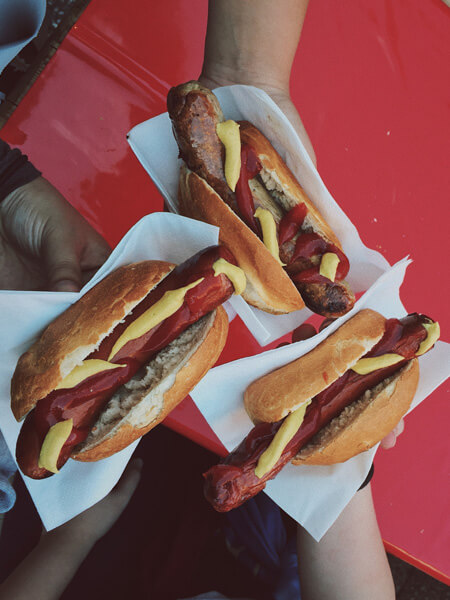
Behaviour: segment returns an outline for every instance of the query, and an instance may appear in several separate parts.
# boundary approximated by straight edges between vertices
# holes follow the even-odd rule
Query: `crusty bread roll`
[[[296,360],[258,379],[248,386],[244,396],[245,409],[254,422],[277,422],[321,392],[338,379],[379,341],[384,334],[385,318],[371,309],[363,309],[312,350]]]
[[[412,359],[403,369],[374,388],[368,391],[358,400],[349,406],[317,434],[297,455],[291,462],[295,464],[328,465],[343,462],[362,452],[371,448],[392,431],[408,410],[416,391],[419,379],[419,367],[417,359]]]
[[[11,391],[11,408],[17,420],[23,419],[39,400],[46,397],[72,370],[91,354],[112,331],[147,295],[174,268],[174,264],[158,261],[144,261],[119,268],[100,282],[50,324],[31,348],[20,358],[12,380]],[[216,362],[225,344],[228,328],[228,320],[225,310],[221,306],[193,324],[162,350],[129,381],[116,391],[106,406],[85,442],[75,449],[72,458],[84,461],[92,461],[107,457],[122,449],[154,427],[181,401]]]
[[[282,314],[301,309],[305,306],[300,294],[288,275],[271,254],[263,243],[232,210],[206,181],[183,165],[180,172],[179,193],[179,207],[182,215],[220,227],[219,241],[232,251],[239,265],[245,272],[247,279],[247,286],[242,295],[248,303],[267,312],[274,314]]]
[[[48,326],[37,341],[19,359],[11,384],[11,409],[17,421],[22,420],[38,401],[46,396],[78,365],[99,346],[103,339],[108,336],[117,324],[173,269],[175,265],[160,261],[144,261],[121,267],[102,280],[52,322]]]

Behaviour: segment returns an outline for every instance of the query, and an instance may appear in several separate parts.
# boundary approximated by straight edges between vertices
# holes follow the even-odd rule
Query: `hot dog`
[[[221,242],[231,249],[247,277],[247,287],[242,296],[251,304],[263,310],[276,314],[286,313],[303,308],[306,304],[312,311],[327,317],[338,317],[352,309],[355,299],[345,280],[350,265],[337,238],[274,148],[261,132],[248,122],[224,122],[224,117],[216,97],[212,92],[194,80],[171,89],[168,96],[168,110],[181,157],[185,164],[181,169],[179,191],[179,205],[181,214],[219,226]]]
[[[247,388],[244,399],[246,410],[256,425],[243,442],[220,463],[205,472],[205,496],[215,509],[222,512],[233,509],[258,493],[290,460],[295,464],[332,464],[344,461],[373,446],[392,430],[409,408],[418,383],[419,369],[416,357],[431,348],[438,336],[438,325],[426,316],[415,313],[401,319],[387,319],[372,310],[362,310],[306,355],[256,381]]]
[[[52,475],[45,458],[46,447],[54,452],[55,438],[61,444],[54,471],[59,470],[70,457],[84,461],[97,460],[117,452],[158,424],[186,395],[218,358],[226,339],[227,319],[221,304],[231,296],[237,287],[245,287],[245,278],[231,253],[224,246],[215,246],[202,251],[178,267],[158,261],[146,261],[120,268],[98,284],[48,326],[39,339],[18,361],[11,385],[11,406],[17,420],[26,417],[17,442],[16,455],[20,467],[26,475],[38,479]]]

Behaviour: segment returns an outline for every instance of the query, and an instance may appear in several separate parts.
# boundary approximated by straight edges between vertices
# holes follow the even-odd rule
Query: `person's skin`
[[[39,543],[27,557],[0,587],[0,598],[11,600],[28,600],[32,598],[50,600],[57,600],[61,595],[96,542],[108,532],[126,507],[138,485],[141,475],[142,459],[132,459],[117,485],[105,498],[86,511],[65,524],[48,533],[43,534]]]
[[[106,259],[111,251],[108,244],[47,180],[41,177],[18,188],[6,197],[0,205],[0,289],[68,291],[79,291]]]
[[[238,84],[253,85],[266,91],[289,119],[303,142],[315,165],[315,153],[297,110],[290,96],[289,85],[292,63],[296,52],[308,5],[309,0],[244,0],[209,0],[208,19],[203,68],[199,81],[210,88],[226,85]]]
[[[395,600],[395,588],[377,523],[369,484],[355,495],[336,521],[318,543],[302,528],[298,526],[297,542],[299,561],[299,571],[302,600],[378,600]]]

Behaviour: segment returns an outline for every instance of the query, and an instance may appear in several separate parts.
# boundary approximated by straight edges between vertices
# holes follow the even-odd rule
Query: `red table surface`
[[[314,0],[310,5],[292,74],[292,95],[315,147],[319,171],[332,194],[357,226],[365,244],[382,252],[392,264],[409,253],[414,260],[402,289],[402,300],[409,311],[423,311],[439,321],[448,340],[447,229],[447,199],[450,147],[448,100],[449,88],[450,11],[441,0],[399,0],[390,2]],[[132,126],[165,110],[165,96],[170,86],[198,76],[201,66],[207,10],[206,0],[152,2],[136,1],[132,7],[116,0],[93,0],[1,133],[2,138],[26,151],[38,167],[114,246],[139,217],[163,208],[163,200],[126,143],[125,134]],[[393,450],[378,452],[373,488],[376,508],[383,537],[389,550],[442,580],[450,583],[449,464],[448,429],[449,406],[444,402],[449,388],[443,386],[407,418],[406,429]],[[221,446],[189,398],[172,415],[167,424],[218,452]],[[231,325],[229,340],[220,361],[227,361],[262,351],[237,318]]]

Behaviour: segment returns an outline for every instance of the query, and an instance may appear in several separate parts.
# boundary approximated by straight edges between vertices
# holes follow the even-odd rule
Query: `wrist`
[[[267,70],[260,70],[256,68],[248,68],[244,65],[232,65],[205,60],[199,79],[201,83],[211,88],[229,85],[241,84],[242,85],[252,85],[261,89],[282,92],[289,95],[289,76],[285,77],[278,75],[272,74]]]
[[[78,552],[82,554],[88,554],[97,541],[98,538],[89,532],[74,528],[66,524],[48,532],[43,533],[38,546],[57,548],[61,551],[66,549],[74,552]]]

